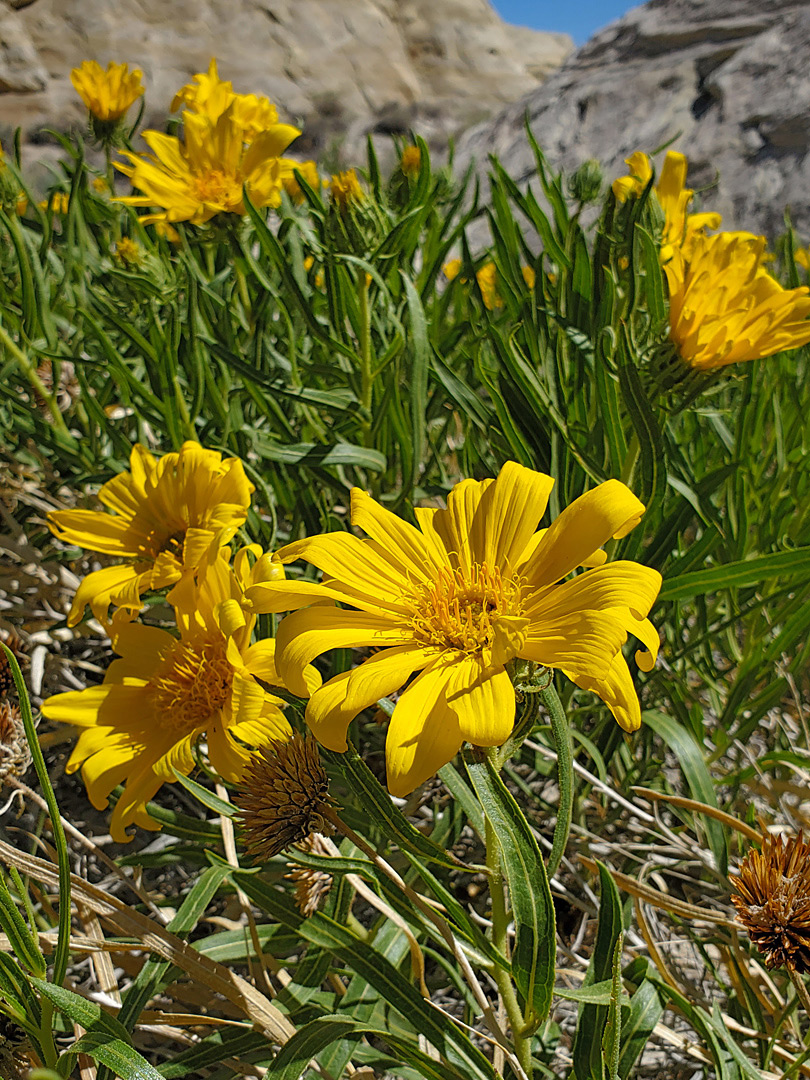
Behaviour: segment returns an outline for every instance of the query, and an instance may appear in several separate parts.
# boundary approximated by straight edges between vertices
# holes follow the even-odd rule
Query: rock
[[[527,110],[534,133],[553,166],[571,171],[591,156],[603,162],[609,179],[627,172],[622,160],[638,148],[650,152],[668,142],[689,158],[689,185],[702,193],[702,207],[722,212],[725,226],[774,235],[782,230],[786,205],[805,243],[810,239],[810,86],[805,63],[810,50],[810,3],[789,0],[651,0],[600,31],[537,89],[464,136],[459,142],[457,158],[460,168],[473,157],[483,165],[487,154],[495,151],[513,176],[526,182],[534,173],[534,161],[522,128]]]
[[[163,129],[174,92],[217,56],[221,77],[232,80],[237,91],[267,94],[277,105],[283,117],[305,128],[296,148],[301,154],[321,156],[353,163],[362,160],[366,132],[405,133],[413,127],[439,147],[464,127],[490,116],[501,106],[532,89],[574,49],[569,37],[507,27],[486,0],[137,0],[0,0],[0,135],[5,139],[18,124],[29,142],[47,141],[43,128],[84,129],[86,115],[69,82],[70,69],[86,59],[125,61],[143,70],[147,87],[145,123]]]

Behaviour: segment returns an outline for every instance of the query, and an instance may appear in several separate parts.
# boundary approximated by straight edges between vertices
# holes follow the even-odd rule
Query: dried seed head
[[[253,757],[242,780],[240,793],[235,801],[239,809],[244,841],[249,854],[257,861],[267,861],[290,845],[303,840],[311,833],[318,832],[328,835],[333,831],[324,815],[333,804],[328,793],[328,780],[321,764],[316,739],[295,734],[287,741],[274,741]]]
[[[296,905],[303,916],[308,917],[317,911],[331,888],[333,880],[332,875],[322,870],[291,864],[291,871],[284,876],[295,884],[294,898]],[[320,833],[313,833],[294,846],[308,853],[327,857],[333,854]]]
[[[0,701],[0,781],[9,776],[22,776],[31,762],[31,755],[21,715],[17,706],[8,702]]]
[[[751,940],[764,955],[766,966],[770,968],[786,966],[801,974],[810,971],[810,843],[804,841],[801,830],[797,837],[785,837],[765,834],[760,851],[752,850],[741,863],[739,877],[731,883],[737,894],[731,897],[739,918]]]

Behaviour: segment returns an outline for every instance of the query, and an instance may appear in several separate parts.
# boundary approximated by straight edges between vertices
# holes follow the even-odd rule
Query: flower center
[[[194,644],[177,642],[166,657],[157,673],[149,682],[154,708],[159,721],[166,727],[184,734],[209,723],[227,702],[231,692],[234,671],[227,659],[224,640],[203,640]]]
[[[503,577],[499,567],[490,568],[485,564],[473,564],[468,574],[461,569],[443,568],[433,581],[423,584],[408,598],[414,609],[410,620],[414,635],[422,644],[478,655],[493,644],[495,622],[504,615],[518,616],[522,614],[523,581],[515,577]]]
[[[197,196],[201,202],[210,203],[225,206],[237,205],[241,202],[242,192],[242,184],[240,179],[221,170],[214,170],[195,177],[194,184]]]

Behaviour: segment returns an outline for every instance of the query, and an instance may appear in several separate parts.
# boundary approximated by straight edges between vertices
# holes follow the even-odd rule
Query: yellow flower
[[[242,129],[243,141],[250,142],[259,134],[272,128],[278,124],[278,113],[276,107],[266,97],[253,94],[246,95],[234,93],[231,81],[221,81],[218,75],[216,59],[212,58],[207,73],[198,73],[193,77],[194,81],[182,87],[174,97],[171,107],[172,113],[184,106],[194,113],[205,115],[214,123],[229,109],[234,123]]]
[[[284,178],[291,174],[294,163],[280,156],[301,131],[288,125],[278,124],[260,134],[246,149],[242,129],[234,120],[230,106],[215,122],[204,114],[187,113],[184,119],[185,144],[175,137],[148,130],[142,136],[153,153],[144,155],[123,151],[131,164],[117,166],[144,195],[115,199],[127,205],[164,208],[160,213],[146,214],[141,223],[189,221],[199,225],[222,213],[244,215],[243,184],[256,207],[279,206]]]
[[[536,282],[536,274],[534,269],[528,265],[521,266],[521,272],[524,280],[529,290],[534,290]]]
[[[322,185],[321,178],[316,164],[313,160],[299,163],[293,162],[293,168],[300,173],[309,186],[318,192]],[[305,197],[296,177],[293,173],[284,180],[283,187],[294,203],[298,205],[304,202]]]
[[[51,195],[50,200],[43,200],[38,203],[38,207],[45,212],[50,211],[59,215],[64,215],[68,213],[69,209],[69,194],[64,192],[55,192]]]
[[[504,307],[504,302],[497,290],[497,271],[494,262],[488,262],[476,272],[476,278],[485,306],[489,311]]]
[[[366,195],[360,183],[355,168],[332,175],[330,185],[332,202],[343,212],[352,205],[365,201]]]
[[[713,213],[687,214],[694,192],[686,187],[687,159],[683,154],[669,151],[666,155],[657,184],[654,189],[665,218],[661,256],[663,261],[671,256],[672,247],[689,246],[696,235],[707,229],[718,229],[721,223],[721,215]],[[641,152],[636,152],[625,160],[632,174],[615,180],[612,186],[614,194],[619,202],[625,202],[629,196],[639,196],[652,178],[652,168],[649,157]]]
[[[450,281],[454,280],[459,274],[463,264],[461,258],[456,257],[448,261],[443,268],[443,273],[449,282]]]
[[[810,341],[810,289],[804,286],[786,291],[761,265],[766,242],[764,238],[741,232],[725,232],[709,237],[698,233],[694,238],[688,257],[678,248],[664,267],[670,292],[670,336],[686,364],[698,370],[711,370],[737,362],[765,357],[785,349],[797,347]]]
[[[403,174],[410,177],[417,177],[421,169],[421,151],[419,147],[411,145],[406,147],[403,151],[400,161],[400,168]]]
[[[255,547],[238,552],[231,570],[226,549],[213,561],[203,581],[176,609],[179,638],[159,628],[135,623],[117,624],[112,641],[119,658],[110,666],[101,685],[51,696],[41,706],[47,718],[83,729],[65,770],[71,774],[80,767],[90,800],[97,809],[105,808],[110,791],[122,782],[125,786],[111,817],[110,832],[116,842],[128,841],[127,827],[133,824],[154,830],[160,826],[147,815],[146,804],[164,783],[175,782],[174,769],[187,776],[195,766],[193,746],[204,738],[209,763],[224,779],[237,784],[251,759],[250,748],[258,748],[269,741],[287,739],[292,732],[281,710],[282,702],[257,683],[256,677],[273,686],[283,686],[276,671],[273,639],[250,645],[254,617],[245,617],[241,602],[243,588],[264,580],[283,577],[283,567]],[[305,675],[308,687],[317,688],[320,680],[311,669]],[[248,552],[258,560],[250,567]]]
[[[70,76],[72,84],[93,117],[103,122],[113,122],[121,118],[137,98],[145,92],[141,81],[142,73],[138,68],[130,72],[127,64],[109,63],[106,71],[95,61],[84,61],[80,67],[72,69]]]
[[[207,560],[213,544],[228,544],[245,520],[254,486],[246,479],[242,462],[234,458],[223,460],[221,454],[186,441],[179,452],[169,453],[157,460],[139,443],[132,450],[129,472],[123,472],[102,486],[97,497],[114,515],[88,510],[54,511],[48,515],[48,527],[63,542],[130,560],[90,573],[80,582],[68,618],[68,625],[76,625],[88,603],[96,617],[104,621],[111,603],[131,611],[139,610],[142,592],[172,585],[193,574]]]
[[[118,260],[127,265],[136,265],[140,264],[143,253],[141,246],[135,241],[128,237],[124,237],[115,244],[114,253]]]
[[[109,193],[109,184],[106,178],[99,176],[93,178],[92,183],[93,190],[100,195],[105,195]]]
[[[797,248],[794,252],[794,259],[797,265],[801,266],[806,271],[810,271],[810,249],[806,248]]]
[[[158,235],[163,237],[173,244],[180,244],[182,241],[180,234],[175,228],[166,221],[159,220],[154,223],[155,231]]]
[[[659,572],[626,560],[607,564],[601,546],[612,537],[622,537],[639,522],[645,508],[623,483],[611,479],[576,500],[546,530],[536,531],[553,485],[552,478],[509,461],[495,480],[461,482],[449,493],[446,510],[416,508],[417,527],[407,524],[356,487],[351,494],[352,524],[367,533],[364,540],[344,530],[291,543],[278,554],[284,563],[302,557],[323,570],[322,584],[298,580],[256,585],[245,594],[257,611],[294,611],[282,621],[277,638],[278,671],[294,694],[308,694],[302,671],[315,656],[333,648],[368,647],[377,650],[356,668],[330,680],[310,697],[305,719],[318,740],[333,751],[345,751],[347,725],[363,710],[408,684],[398,699],[387,733],[386,752],[389,790],[398,797],[407,794],[455,755],[464,740],[479,746],[498,746],[508,738],[515,719],[515,691],[506,665],[519,658],[562,671],[578,685],[599,694],[626,731],[640,727],[640,707],[621,648],[630,632],[640,638],[651,653],[636,655],[640,666],[649,671],[659,644],[657,634],[646,617],[661,585]],[[596,568],[568,577],[585,562]]]

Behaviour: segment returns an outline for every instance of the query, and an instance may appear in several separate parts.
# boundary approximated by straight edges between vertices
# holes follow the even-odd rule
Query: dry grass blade
[[[75,899],[96,913],[120,934],[137,938],[141,946],[180,968],[192,979],[203,984],[213,992],[221,995],[238,1007],[244,1016],[269,1038],[283,1046],[295,1033],[295,1027],[269,1000],[244,979],[224,966],[199,953],[193,947],[140,913],[129,908],[119,900],[75,875],[70,876]],[[57,869],[43,860],[19,851],[0,840],[0,859],[45,885],[58,886]]]
[[[707,815],[742,834],[754,842],[759,843],[762,837],[761,831],[756,830],[740,820],[716,807],[694,800],[685,797],[663,793],[643,787],[632,787],[633,792],[653,802],[659,801],[667,803],[676,807]]]
[[[738,924],[727,917],[684,901],[678,900],[658,890],[642,884],[631,877],[615,870],[611,869],[611,874],[619,887],[630,894],[658,908],[691,920],[708,922],[734,929],[738,929]],[[592,872],[597,873],[597,864],[587,857],[579,856],[581,862]]]

